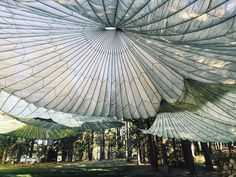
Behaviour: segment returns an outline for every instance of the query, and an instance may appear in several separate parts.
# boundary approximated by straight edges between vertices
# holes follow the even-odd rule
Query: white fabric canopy
[[[74,114],[104,116],[114,116],[129,118],[146,118],[155,116],[159,108],[160,100],[164,99],[172,103],[179,99],[184,87],[184,78],[189,78],[204,82],[212,83],[217,82],[235,84],[235,53],[236,49],[235,34],[236,25],[235,20],[236,10],[236,4],[234,0],[225,1],[221,0],[211,1],[191,0],[165,0],[161,1],[149,0],[79,0],[27,0],[23,1],[3,0],[0,4],[0,88],[8,93],[13,94],[29,103],[33,103],[37,107],[41,107]],[[104,30],[108,26],[116,27],[116,30]]]
[[[151,127],[147,130],[141,130],[145,133],[156,135],[160,137],[164,137],[180,139],[193,141],[208,142],[222,142],[226,143],[231,141],[234,142],[236,141],[236,125],[225,124],[211,119],[202,115],[195,114],[190,112],[185,111],[183,112],[177,112],[161,113],[157,115],[156,119]]]
[[[124,124],[111,117],[102,118],[98,117],[84,116],[79,119],[74,117],[75,118],[70,118],[67,122],[63,121],[56,122],[52,119],[47,120],[39,118],[34,119],[30,118],[16,118],[6,114],[0,112],[0,135],[6,135],[19,137],[33,139],[58,139],[63,138],[67,136],[72,136],[78,134],[79,131],[85,131],[100,132],[106,130],[106,129],[117,128],[121,127]],[[79,125],[78,123],[79,120]]]
[[[231,85],[213,84],[203,83],[191,80],[185,80],[185,89],[184,93],[180,99],[174,104],[169,104],[163,101],[161,107],[160,111],[163,112],[189,111],[209,118],[222,123],[230,124],[236,126],[236,85]]]
[[[191,79],[200,83],[215,84],[220,83],[219,90],[224,89],[222,85],[236,85],[236,0],[124,0],[0,0],[0,6],[0,109],[6,113],[18,117],[40,117],[66,123],[70,120],[72,125],[75,117],[88,116],[112,116],[128,118],[142,118],[155,117],[159,110],[162,99],[170,104],[189,103],[182,98],[186,93],[185,79]],[[204,88],[196,91],[194,101],[200,101],[198,112],[205,114],[203,116],[227,125],[231,123],[235,127],[235,95],[229,91],[212,93],[223,95],[221,100],[215,101],[211,99],[211,91],[207,90],[208,98],[204,101],[201,95],[205,92]],[[189,109],[194,105],[192,101],[185,109]]]

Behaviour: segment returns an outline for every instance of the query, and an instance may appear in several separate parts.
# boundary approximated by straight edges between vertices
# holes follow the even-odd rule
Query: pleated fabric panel
[[[159,1],[147,0],[55,0],[34,0],[24,1],[2,0],[0,4],[0,89],[39,108],[81,115],[112,116],[131,118],[144,118],[153,117],[157,114],[160,104],[160,100],[163,99],[170,103],[176,102],[180,97],[184,88],[184,77],[207,83],[218,83],[235,84],[235,57],[236,53],[235,32],[236,3],[232,0],[210,1],[192,0],[188,1],[176,0],[163,0]],[[105,30],[106,26],[117,27],[113,31]],[[19,102],[11,110],[24,106]]]
[[[226,143],[232,141],[233,143],[236,139],[236,125],[225,124],[211,119],[198,114],[186,111],[182,112],[167,112],[158,114],[152,126],[147,130],[141,130],[145,133],[159,136],[160,137],[173,138],[185,140],[205,142],[222,142]]]
[[[157,117],[155,122],[149,133],[176,138],[204,141],[223,141],[234,140],[234,127],[236,123],[236,94],[235,90],[236,80],[236,0],[158,0],[27,0],[23,1],[3,0],[0,3],[0,110],[8,115],[20,118],[42,118],[74,128],[83,126],[93,129],[105,128],[111,126],[105,124],[107,117],[142,118]],[[171,127],[172,133],[167,127]]]
[[[175,107],[174,110],[177,108],[178,109],[186,110],[200,114],[220,122],[229,124],[236,125],[236,85],[217,84],[213,84],[203,83],[191,80],[185,80],[186,86],[184,93],[180,99],[174,104],[171,105]],[[167,111],[168,108],[164,110]]]
[[[175,138],[180,139],[188,139],[193,141],[210,142],[224,142],[235,141],[236,137],[236,117],[235,113],[236,99],[236,85],[231,85],[213,84],[203,83],[191,80],[186,80],[185,83],[186,87],[184,93],[178,101],[174,104],[170,104],[165,101],[164,100],[161,104],[160,112],[156,117],[155,121],[149,130],[143,132],[163,137]]]
[[[30,118],[14,118],[10,116],[5,114],[1,114],[0,117],[0,134],[5,135],[18,137],[30,139],[60,139],[68,136],[72,136],[77,134],[81,131],[85,131],[98,132],[105,131],[106,129],[117,128],[121,127],[123,124],[115,119],[113,118],[100,119],[96,118],[92,118],[87,121],[88,118],[81,120],[82,123],[77,125],[68,123],[66,124],[62,124],[55,122],[50,119],[47,120],[39,118],[34,119]]]

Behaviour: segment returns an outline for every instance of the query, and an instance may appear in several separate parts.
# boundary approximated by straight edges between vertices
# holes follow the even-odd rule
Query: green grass
[[[44,164],[46,165],[8,165],[0,166],[0,177],[79,177],[100,177],[98,176],[107,177],[120,177],[123,172],[128,170],[132,167],[127,166],[123,166],[123,167],[119,166],[107,167],[86,167],[76,166],[70,165],[66,166],[58,164],[59,165]]]
[[[159,171],[154,173],[149,165],[143,165],[139,166],[132,164],[128,164],[123,161],[104,161],[100,162],[96,162],[76,163],[56,163],[36,164],[32,165],[28,164],[1,165],[0,166],[0,177],[151,177],[155,176],[162,177],[188,177],[188,170],[184,168],[180,167],[175,167],[171,168],[171,172],[167,174],[163,173],[161,169],[157,170]],[[206,171],[199,165],[197,169],[199,177],[206,177]],[[215,177],[217,176],[216,172],[210,174],[208,177]]]

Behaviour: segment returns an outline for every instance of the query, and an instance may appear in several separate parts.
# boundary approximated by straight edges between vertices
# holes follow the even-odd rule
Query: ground
[[[157,173],[152,171],[149,165],[139,165],[127,163],[124,161],[119,161],[114,161],[93,162],[81,163],[57,163],[35,164],[25,164],[3,165],[0,166],[0,177],[155,177],[183,177],[188,176],[188,171],[184,168],[172,168],[170,174],[165,174],[159,169]],[[205,176],[213,177],[217,177],[216,172],[209,174],[206,172],[202,166],[198,165],[197,168],[199,177],[207,177]]]

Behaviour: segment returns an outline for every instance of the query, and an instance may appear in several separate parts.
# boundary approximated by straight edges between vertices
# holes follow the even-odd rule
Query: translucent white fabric
[[[186,87],[184,93],[180,99],[174,104],[170,104],[163,101],[161,105],[161,112],[168,112],[185,111],[189,111],[195,113],[199,115],[203,115],[203,117],[207,117],[216,121],[236,126],[236,85],[231,85],[213,84],[203,83],[191,80],[186,80],[185,83]]]
[[[193,141],[208,142],[222,142],[226,143],[231,141],[234,142],[236,141],[236,129],[235,125],[225,124],[197,114],[185,111],[183,112],[172,112],[166,113],[168,112],[158,114],[153,124],[149,130],[141,130],[145,133],[156,135],[160,137],[164,137],[180,139]]]
[[[58,111],[50,110],[43,108],[39,108],[32,104],[30,104],[23,100],[2,90],[0,92],[0,110],[7,114],[11,117],[12,116],[18,118],[35,118],[50,119],[55,122],[69,127],[79,127],[86,122],[115,122],[118,120],[114,117],[110,117],[92,116],[83,116],[75,114],[66,113]]]
[[[161,113],[158,114],[152,126],[147,130],[143,130],[144,133],[146,133],[160,136],[165,137],[181,139],[186,139],[194,141],[209,142],[223,142],[236,141],[236,85],[208,84],[190,80],[185,81],[186,88],[182,97],[174,104],[170,104],[166,102],[162,102],[160,110]]]
[[[70,118],[73,124],[79,124],[79,120],[73,121],[73,117],[90,116],[114,116],[128,118],[142,118],[155,117],[159,111],[161,100],[174,104],[183,103],[182,97],[186,94],[185,80],[189,79],[204,83],[211,84],[221,83],[223,88],[224,84],[236,85],[236,0],[122,0],[0,0],[0,107],[2,111],[17,117],[32,117],[51,118],[55,121],[67,123]],[[219,92],[213,94],[225,95],[218,103],[211,99],[211,92],[206,92],[210,95],[206,102],[202,102],[198,112],[204,112],[204,116],[209,117],[216,121],[223,123],[235,125],[235,96],[229,95]],[[196,93],[196,100],[201,101],[204,90],[198,89]],[[194,104],[190,103],[186,108],[190,109]]]
[[[0,85],[1,89],[39,107],[83,115],[114,116],[129,118],[146,118],[155,116],[159,108],[160,100],[164,99],[172,103],[179,99],[184,87],[183,78],[189,78],[210,83],[217,82],[235,84],[235,53],[236,49],[235,34],[236,25],[235,21],[236,5],[235,0],[218,0],[214,1],[188,0],[105,0],[26,0],[22,1],[2,0],[0,4]],[[116,27],[116,30],[104,30],[109,27]]]
[[[34,119],[30,118],[15,118],[4,113],[0,111],[0,134],[31,139],[58,139],[63,138],[67,136],[72,136],[78,134],[79,131],[94,131],[98,132],[113,128],[117,128],[122,127],[123,123],[117,121],[115,118],[109,117],[104,118],[98,117],[85,116],[80,119],[80,123],[78,125],[78,118],[70,118],[67,122],[63,121],[56,122],[52,120],[47,120],[39,118]]]
[[[9,117],[8,115],[0,114],[0,134],[5,134],[18,129],[23,127],[25,124],[21,122]]]

